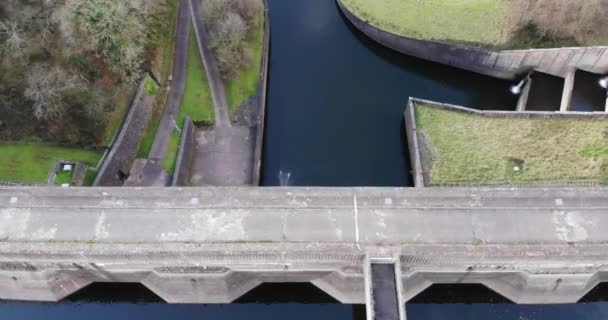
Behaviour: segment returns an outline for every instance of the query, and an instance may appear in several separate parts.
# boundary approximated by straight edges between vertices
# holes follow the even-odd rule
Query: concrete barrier
[[[190,118],[186,117],[184,121],[176,163],[176,167],[174,173],[171,186],[185,186],[189,185],[189,181],[194,151],[194,126]]]
[[[263,151],[265,128],[265,119],[267,99],[268,69],[270,50],[270,21],[268,13],[269,9],[267,0],[264,0],[265,11],[264,18],[265,23],[264,30],[264,34],[260,80],[258,99],[258,113],[259,111],[258,121],[256,129],[256,140],[254,152],[253,176],[252,181],[253,186],[260,186],[261,170]]]
[[[337,0],[339,6],[346,17],[354,26],[369,37],[383,45],[405,54],[498,78],[505,79],[514,79],[518,76],[533,70],[536,70],[556,76],[565,78],[569,72],[575,69],[579,69],[595,73],[608,73],[608,46],[562,48],[494,51],[470,46],[447,43],[438,41],[415,39],[394,34],[375,27],[358,17],[347,9],[340,0]]]
[[[145,93],[146,76],[141,81],[137,90],[132,100],[126,117],[115,140],[111,145],[110,150],[105,157],[96,177],[93,184],[95,186],[122,186],[124,182],[121,173],[125,175],[129,174],[131,162],[135,159],[137,151],[137,147],[151,117],[153,98]]]

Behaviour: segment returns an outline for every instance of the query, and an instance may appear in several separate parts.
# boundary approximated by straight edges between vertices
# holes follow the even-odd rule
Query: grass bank
[[[166,90],[168,78],[172,71],[176,20],[178,14],[179,4],[179,0],[166,0],[162,11],[158,14],[156,23],[158,31],[156,35],[153,47],[157,48],[156,57],[151,68],[154,72],[158,74],[162,89],[158,89],[158,95],[154,102],[153,109],[153,113],[138,148],[137,158],[147,158],[155,137],[157,131],[164,106],[169,92]]]
[[[344,5],[354,14],[370,24],[383,30],[403,36],[422,39],[477,44],[485,46],[499,46],[507,42],[510,37],[510,4],[508,0],[402,0],[341,0]]]
[[[96,166],[102,155],[102,152],[75,148],[46,145],[28,144],[0,144],[0,180],[37,184],[43,184],[47,182],[47,178],[49,171],[54,165],[56,160],[69,160],[84,163],[90,166]]]
[[[580,119],[534,119],[512,118],[491,118],[417,104],[415,109],[418,134],[424,136],[423,141],[424,159],[429,159],[430,185],[515,183],[536,182],[593,181],[608,183],[608,121],[599,121]]]
[[[176,119],[177,126],[181,128],[183,125],[185,117],[189,116],[193,122],[203,122],[213,124],[215,120],[213,105],[206,73],[199,54],[195,33],[190,31],[188,53],[186,86],[183,101]],[[174,172],[181,133],[174,129],[163,164],[163,168],[170,174]]]
[[[225,89],[231,115],[235,112],[242,103],[257,92],[261,68],[264,33],[264,24],[265,10],[264,5],[261,5],[259,14],[255,18],[253,27],[251,26],[255,32],[254,36],[247,42],[247,47],[252,53],[252,63],[247,69],[243,70],[239,76],[233,80],[226,81],[225,85]]]

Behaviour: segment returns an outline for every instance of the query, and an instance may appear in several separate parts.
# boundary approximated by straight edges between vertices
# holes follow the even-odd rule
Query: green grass
[[[54,166],[56,160],[67,160],[84,163],[90,166],[96,166],[103,153],[95,151],[65,147],[60,147],[47,145],[25,144],[0,144],[0,180],[16,181],[26,183],[42,184],[46,183],[49,170]]]
[[[183,125],[185,117],[189,116],[193,122],[204,122],[212,124],[215,122],[214,110],[208,82],[203,64],[200,58],[195,33],[190,31],[187,68],[187,77],[184,98],[177,117],[176,118],[177,125],[181,128]],[[171,137],[167,152],[163,161],[163,168],[171,175],[174,171],[181,134],[174,131]]]
[[[416,108],[416,120],[419,134],[423,134],[426,147],[425,159],[430,159],[430,185],[516,183],[529,182],[597,181],[608,184],[608,121],[577,119],[535,119],[513,118],[491,118],[431,107],[418,104]],[[515,166],[521,167],[519,171],[514,169]]]
[[[63,184],[72,184],[73,179],[73,175],[71,171],[69,172],[65,172],[67,171],[60,170],[57,175],[54,182],[55,185],[60,186]]]
[[[128,109],[130,101],[130,98],[134,90],[127,90],[119,89],[115,95],[116,107],[113,111],[109,112],[104,115],[107,125],[104,132],[103,141],[103,145],[109,145],[113,137],[117,132],[124,116]]]
[[[362,19],[381,29],[397,34],[414,38],[477,44],[491,46],[500,46],[507,42],[510,37],[510,1],[506,0],[342,0],[343,4],[352,12]]]
[[[147,74],[145,81],[145,85],[144,83],[145,88],[144,88],[148,96],[154,96],[159,93],[159,88],[155,81],[148,75]]]
[[[97,170],[93,168],[89,168],[86,173],[85,177],[83,181],[83,186],[92,186],[97,175]]]
[[[248,43],[247,46],[253,54],[252,64],[245,70],[234,80],[226,81],[225,86],[227,101],[229,105],[231,116],[235,112],[242,103],[257,92],[259,78],[261,67],[264,33],[264,8],[262,4],[259,15],[256,18],[253,28],[255,28],[255,34]]]

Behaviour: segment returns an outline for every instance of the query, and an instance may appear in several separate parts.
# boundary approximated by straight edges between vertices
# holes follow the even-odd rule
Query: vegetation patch
[[[608,121],[585,119],[539,119],[486,117],[420,104],[415,107],[417,130],[425,136],[425,140],[419,140],[432,154],[430,162],[425,165],[430,185],[504,184],[534,182],[558,182],[587,181],[608,183]]]
[[[226,84],[226,94],[231,113],[235,111],[243,102],[256,93],[258,84],[262,55],[264,30],[264,8],[262,0],[209,0],[202,3],[202,12],[210,34],[210,46],[214,51],[222,77]]]
[[[264,9],[261,5],[259,13],[252,22],[252,27],[255,31],[255,35],[247,41],[246,47],[252,52],[252,62],[234,79],[226,81],[226,91],[227,99],[230,109],[232,115],[238,107],[257,92],[260,76],[263,50],[264,32]]]
[[[389,32],[408,37],[473,45],[501,49],[540,48],[579,45],[605,45],[608,41],[608,35],[605,31],[608,24],[605,17],[608,13],[608,0],[590,0],[582,1],[560,0],[386,0],[340,0],[348,9],[360,18],[374,26]]]
[[[46,184],[49,172],[54,166],[56,161],[63,160],[83,163],[90,166],[95,167],[102,156],[101,152],[90,150],[86,150],[75,148],[46,145],[28,144],[0,144],[0,180],[37,184]]]
[[[204,67],[199,52],[196,37],[194,32],[190,32],[188,53],[186,86],[183,100],[178,115],[175,120],[175,124],[176,128],[173,133],[163,163],[163,167],[170,175],[174,172],[181,134],[186,115],[191,118],[193,122],[213,124],[215,121],[214,109],[209,86]]]
[[[62,186],[64,184],[72,184],[73,180],[73,172],[71,171],[66,171],[60,170],[57,174],[56,178],[55,179],[54,184],[58,186]]]

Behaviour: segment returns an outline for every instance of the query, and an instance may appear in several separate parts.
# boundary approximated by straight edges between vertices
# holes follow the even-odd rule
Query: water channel
[[[410,96],[483,109],[515,110],[517,97],[508,92],[510,83],[445,66],[409,57],[378,45],[353,28],[341,14],[334,0],[270,0],[271,31],[271,46],[270,71],[262,184],[268,186],[284,185],[303,186],[407,186],[412,185],[402,123],[404,108]]]
[[[404,56],[375,44],[351,27],[339,12],[334,0],[271,0],[272,46],[263,178],[263,185],[342,186],[409,186],[411,181],[401,118],[407,99],[411,96],[484,109],[514,110],[517,98],[508,92],[510,83]],[[17,320],[84,320],[107,319],[120,320],[155,319],[262,320],[275,319],[306,320],[314,319],[349,320],[365,319],[364,308],[347,305],[310,302],[309,296],[303,300],[308,303],[281,301],[277,303],[242,303],[226,305],[175,305],[160,303],[148,293],[123,287],[109,288],[113,300],[98,299],[99,292],[86,299],[60,303],[0,302],[0,319]],[[477,304],[448,303],[444,304],[411,304],[407,306],[408,320],[477,320],[481,319],[506,320],[593,320],[608,319],[608,303],[592,303],[576,305],[530,306],[491,303]]]

